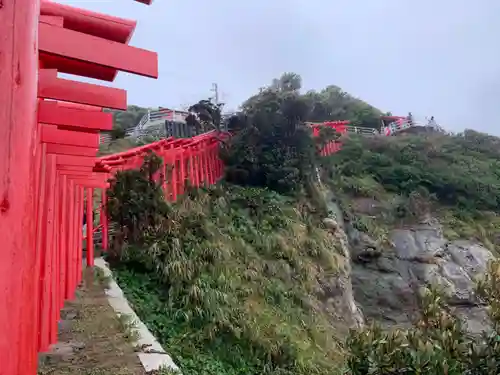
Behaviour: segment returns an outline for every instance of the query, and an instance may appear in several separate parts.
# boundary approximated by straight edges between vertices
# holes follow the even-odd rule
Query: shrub
[[[483,333],[482,337],[473,337],[467,334],[459,319],[454,316],[453,311],[446,303],[446,298],[436,287],[424,288],[421,298],[421,316],[412,329],[384,332],[375,325],[361,331],[352,332],[347,344],[350,352],[347,361],[349,375],[389,375],[393,374],[404,375],[416,374],[429,375],[497,375],[500,371],[500,260],[492,262],[486,275],[478,284],[478,293],[489,306],[488,312],[492,322],[492,331]]]
[[[115,238],[118,242],[112,247],[119,252],[124,242],[133,243],[140,242],[146,233],[159,230],[161,225],[169,211],[169,206],[166,202],[163,194],[162,185],[165,177],[160,170],[162,166],[162,160],[153,153],[145,157],[142,167],[137,170],[118,171],[111,181],[107,196],[107,211],[109,219],[115,224],[117,231]]]

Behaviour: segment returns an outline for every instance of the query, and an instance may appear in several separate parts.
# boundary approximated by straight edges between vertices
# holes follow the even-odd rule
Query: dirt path
[[[38,375],[141,375],[145,374],[131,343],[132,339],[128,322],[118,318],[108,303],[104,291],[106,281],[99,273],[96,277],[87,269],[84,284],[78,291],[76,299],[68,303],[62,313],[62,320],[59,326],[59,343],[54,346],[51,352],[40,356]]]

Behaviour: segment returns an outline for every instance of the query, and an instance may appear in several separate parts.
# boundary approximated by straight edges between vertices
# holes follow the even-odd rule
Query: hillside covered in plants
[[[499,138],[469,130],[459,134],[426,133],[393,137],[350,138],[345,140],[343,150],[330,158],[328,181],[342,208],[351,254],[351,277],[355,301],[363,312],[366,322],[375,326],[352,335],[348,341],[348,367],[356,374],[497,374],[500,370],[500,360],[498,342],[499,302],[498,261],[500,218],[500,160],[498,150]]]
[[[417,220],[429,214],[439,218],[449,238],[473,238],[481,242],[492,250],[496,250],[500,243],[497,234],[500,229],[498,214],[500,210],[500,138],[470,130],[454,135],[438,133],[410,135],[395,137],[361,137],[351,136],[345,140],[343,150],[330,158],[331,165],[330,174],[332,185],[344,200],[346,212],[356,212],[355,198],[372,199],[378,215],[364,214],[359,210],[355,216],[356,226],[377,236],[384,236],[383,226],[402,225],[409,220]]]
[[[165,202],[159,181],[152,179],[162,162],[152,153],[140,170],[118,173],[109,190],[108,211],[116,229],[109,260],[119,283],[140,317],[158,338],[185,374],[267,374],[271,375],[330,374],[492,374],[500,369],[499,329],[498,264],[489,265],[500,243],[497,237],[500,184],[497,138],[471,131],[452,136],[439,133],[366,138],[342,137],[343,149],[331,157],[319,156],[324,143],[340,136],[327,128],[314,138],[304,121],[339,119],[350,110],[365,126],[381,112],[336,88],[320,93],[300,93],[300,77],[287,73],[244,103],[241,112],[229,120],[233,136],[221,144],[221,156],[225,164],[225,178],[216,186],[190,191],[175,203]],[[216,127],[220,117],[210,105],[202,119]],[[476,285],[476,277],[484,280]]]

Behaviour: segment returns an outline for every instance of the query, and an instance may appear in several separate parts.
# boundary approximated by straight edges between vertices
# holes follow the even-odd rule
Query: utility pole
[[[210,91],[213,91],[215,95],[214,100],[215,98],[215,104],[218,105],[219,103],[219,94],[218,85],[217,83],[213,83],[212,86],[212,90]]]

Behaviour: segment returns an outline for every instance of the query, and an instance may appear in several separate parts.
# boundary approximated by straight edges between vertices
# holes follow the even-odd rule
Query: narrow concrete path
[[[100,272],[96,272],[97,276],[90,270],[85,270],[84,283],[78,290],[75,301],[68,302],[62,313],[62,319],[59,325],[59,342],[51,348],[50,352],[39,356],[39,375],[145,375],[145,371],[140,362],[133,343],[136,339],[128,321],[119,318],[109,304],[105,291],[107,280]]]

